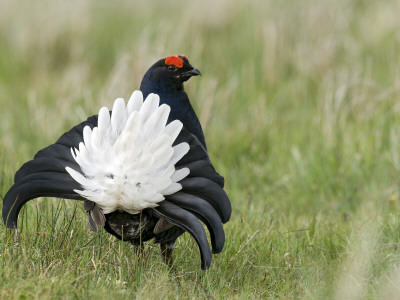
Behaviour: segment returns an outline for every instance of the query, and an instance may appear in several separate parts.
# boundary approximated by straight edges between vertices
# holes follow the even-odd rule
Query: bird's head
[[[174,56],[170,56],[161,59],[151,66],[143,78],[140,89],[145,93],[148,92],[154,93],[174,91],[183,89],[183,83],[193,76],[201,75],[200,71],[189,63],[188,58],[184,55],[178,55]]]

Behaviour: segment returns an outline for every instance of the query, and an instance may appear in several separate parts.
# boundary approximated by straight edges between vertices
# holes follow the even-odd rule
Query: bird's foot
[[[174,249],[175,244],[175,240],[174,242],[162,244],[160,244],[161,254],[161,258],[164,263],[169,267],[172,267],[173,263],[173,258],[172,253]]]
[[[139,244],[131,243],[132,247],[133,247],[134,253],[136,257],[140,257],[143,256],[144,250],[144,246],[143,244]]]

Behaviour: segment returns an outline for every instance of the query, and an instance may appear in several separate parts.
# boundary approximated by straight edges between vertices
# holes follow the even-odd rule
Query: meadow
[[[226,243],[222,253],[213,257],[212,267],[206,272],[201,270],[197,244],[188,234],[181,236],[174,251],[175,265],[172,271],[160,261],[158,245],[149,242],[142,256],[135,256],[129,244],[120,242],[103,231],[95,233],[89,231],[81,202],[42,198],[31,201],[23,208],[18,233],[0,226],[0,299],[339,299],[399,299],[400,288],[400,1],[337,0],[269,1],[255,0],[151,1],[21,1],[1,0],[0,9],[0,197],[12,186],[14,173],[40,149],[54,142],[64,132],[97,112],[101,106],[111,106],[116,97],[128,98],[134,89],[138,89],[144,72],[161,57],[184,53],[195,67],[201,70],[202,76],[191,79],[186,85],[187,92],[203,125],[211,158],[217,170],[225,176],[227,192],[232,202],[233,210],[231,221],[225,225]]]

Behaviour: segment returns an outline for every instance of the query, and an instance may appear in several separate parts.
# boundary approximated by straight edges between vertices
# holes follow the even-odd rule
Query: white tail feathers
[[[67,167],[66,170],[74,180],[81,184],[83,190],[74,190],[84,197],[98,204],[105,214],[118,210],[122,210],[135,214],[149,207],[156,207],[158,202],[164,200],[164,195],[169,195],[178,191],[183,187],[178,183],[190,173],[188,167],[175,171],[175,165],[189,150],[189,144],[183,143],[172,146],[183,126],[181,122],[176,120],[166,125],[170,111],[170,107],[164,104],[159,106],[159,96],[155,94],[150,94],[143,103],[143,94],[139,91],[135,91],[126,106],[122,97],[115,100],[111,116],[109,110],[105,107],[100,109],[98,117],[98,125],[91,130],[87,125],[83,130],[83,143],[79,143],[79,149],[71,148],[72,155],[81,168],[82,173]]]

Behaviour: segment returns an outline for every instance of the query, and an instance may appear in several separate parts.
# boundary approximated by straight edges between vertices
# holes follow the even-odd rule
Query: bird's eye
[[[174,65],[170,65],[169,64],[168,69],[173,71],[176,70],[176,66]]]

